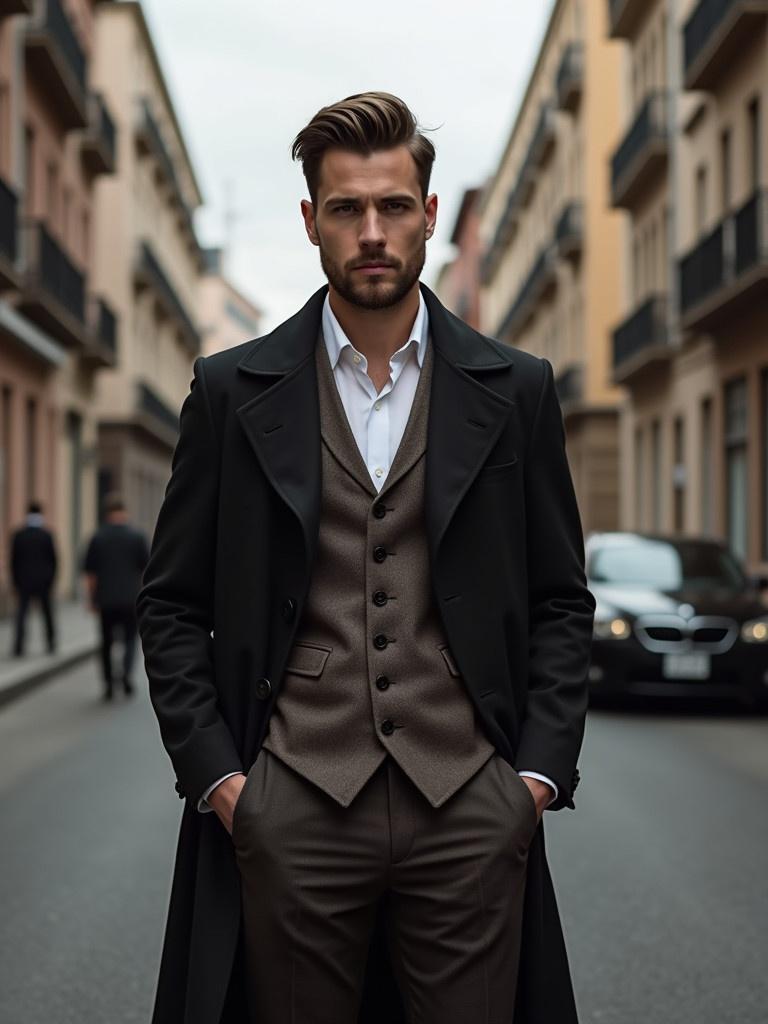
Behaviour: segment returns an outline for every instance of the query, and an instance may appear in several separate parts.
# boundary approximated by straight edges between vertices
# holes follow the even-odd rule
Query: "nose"
[[[360,226],[359,243],[362,248],[383,248],[387,242],[383,231],[379,214],[374,206],[366,211],[362,218]]]

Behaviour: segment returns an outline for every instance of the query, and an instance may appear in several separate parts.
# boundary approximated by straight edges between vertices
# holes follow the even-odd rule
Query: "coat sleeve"
[[[529,624],[528,693],[516,763],[522,769],[539,770],[558,784],[559,794],[551,809],[573,805],[576,763],[582,742],[588,699],[588,677],[595,601],[586,584],[582,528],[566,454],[563,419],[555,389],[551,363],[545,358],[542,362],[543,379],[528,444],[525,485],[526,501]]]
[[[220,456],[207,392],[203,356],[195,360],[190,390],[181,408],[179,437],[172,458],[171,475],[158,516],[136,606],[151,700],[159,723],[162,740],[178,778],[177,791],[195,804],[212,781],[230,772],[243,771],[231,733],[219,711],[210,635],[213,624],[219,466]]]

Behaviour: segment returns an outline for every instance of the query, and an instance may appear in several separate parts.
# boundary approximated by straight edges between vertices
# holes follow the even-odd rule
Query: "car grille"
[[[693,652],[724,653],[732,647],[738,635],[738,625],[735,620],[726,617],[706,616],[698,616],[687,620],[675,615],[647,615],[636,618],[634,628],[638,640],[647,650],[657,653]]]

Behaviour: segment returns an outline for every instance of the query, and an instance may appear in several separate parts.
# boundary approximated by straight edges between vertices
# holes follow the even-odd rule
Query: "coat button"
[[[287,622],[291,621],[295,615],[296,603],[293,598],[287,598],[283,603],[281,611],[284,619]]]
[[[373,603],[378,606],[382,606],[386,604],[388,600],[388,596],[386,592],[380,590],[373,593]]]
[[[255,691],[257,698],[261,700],[265,700],[270,696],[272,688],[269,678],[261,677],[256,680]]]
[[[384,546],[380,545],[376,545],[373,550],[373,557],[376,562],[380,563],[384,561],[387,557],[387,552]]]
[[[380,519],[384,518],[386,514],[386,510],[383,504],[379,502],[374,504],[372,511],[375,518]]]
[[[384,650],[387,646],[389,641],[386,635],[382,634],[376,634],[373,639],[374,647],[378,650]]]
[[[382,674],[377,676],[375,682],[376,685],[379,690],[382,691],[386,690],[390,685],[390,681],[387,676]]]
[[[394,723],[388,719],[383,722],[381,726],[381,730],[383,734],[388,736],[393,733],[395,728]]]
[[[578,785],[580,781],[580,774],[578,768],[574,772],[572,777],[571,786],[572,793],[574,792]]]
[[[179,782],[177,780],[174,787],[180,799],[184,799],[185,795],[183,790]]]

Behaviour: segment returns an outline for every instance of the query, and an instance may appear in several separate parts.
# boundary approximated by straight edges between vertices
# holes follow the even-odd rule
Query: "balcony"
[[[759,297],[764,303],[768,285],[768,190],[759,190],[736,212],[728,216],[679,262],[681,321],[684,329],[706,330],[715,332],[725,327],[734,314]]]
[[[27,27],[25,39],[28,66],[47,93],[51,112],[61,121],[67,130],[87,127],[86,80],[86,58],[69,20],[59,0],[38,0],[39,6],[36,14]]]
[[[171,447],[176,443],[179,431],[179,416],[154,390],[146,381],[138,381],[136,385],[135,416],[138,425],[154,437]]]
[[[103,298],[92,294],[89,298],[89,314],[88,318],[89,336],[87,343],[81,357],[82,362],[90,369],[113,367],[117,366],[117,318],[112,310]]]
[[[91,175],[114,173],[116,165],[116,128],[101,94],[91,93],[88,98],[88,126],[83,135],[81,146],[81,154],[84,165]]]
[[[613,379],[615,383],[625,383],[631,378],[648,369],[667,362],[672,354],[668,324],[668,298],[664,293],[651,296],[613,331]]]
[[[611,164],[611,175],[612,203],[614,207],[631,209],[634,203],[652,178],[666,166],[669,149],[668,96],[663,92],[655,92],[650,94],[640,109],[631,127],[613,156]]]
[[[640,24],[644,15],[648,10],[647,0],[609,0],[609,34],[611,38],[631,40]]]
[[[28,14],[32,12],[32,0],[0,0],[0,20],[4,17],[21,13]]]
[[[555,92],[558,109],[572,113],[578,108],[583,86],[584,71],[583,62],[583,45],[579,42],[571,42],[566,46],[556,75]]]
[[[556,113],[552,102],[543,102],[537,124],[527,152],[524,166],[530,179],[534,178],[531,172],[536,171],[543,167],[553,151],[556,140]]]
[[[684,87],[690,90],[712,89],[724,74],[734,67],[734,59],[747,41],[761,31],[761,24],[768,13],[768,0],[701,0],[685,23],[683,35]]]
[[[572,201],[565,206],[558,219],[555,229],[555,243],[559,254],[563,259],[577,260],[581,255],[583,248],[583,205],[581,201]]]
[[[498,327],[497,336],[502,339],[510,341],[523,329],[535,312],[537,306],[553,292],[557,285],[557,251],[554,245],[548,245],[542,249],[505,317]]]
[[[0,178],[0,290],[17,287],[19,278],[16,267],[17,253],[17,198],[15,192]]]
[[[558,373],[555,379],[555,390],[564,416],[573,413],[583,400],[584,395],[583,376],[583,364],[575,363]]]
[[[29,318],[65,345],[72,347],[82,347],[88,342],[88,333],[85,318],[85,277],[73,264],[40,221],[26,221],[22,226],[24,244],[25,266],[18,306]]]
[[[184,343],[193,355],[199,354],[201,347],[201,338],[198,330],[162,268],[149,243],[145,241],[139,243],[134,268],[134,280],[139,289],[146,287],[151,288],[164,314],[176,324]]]

